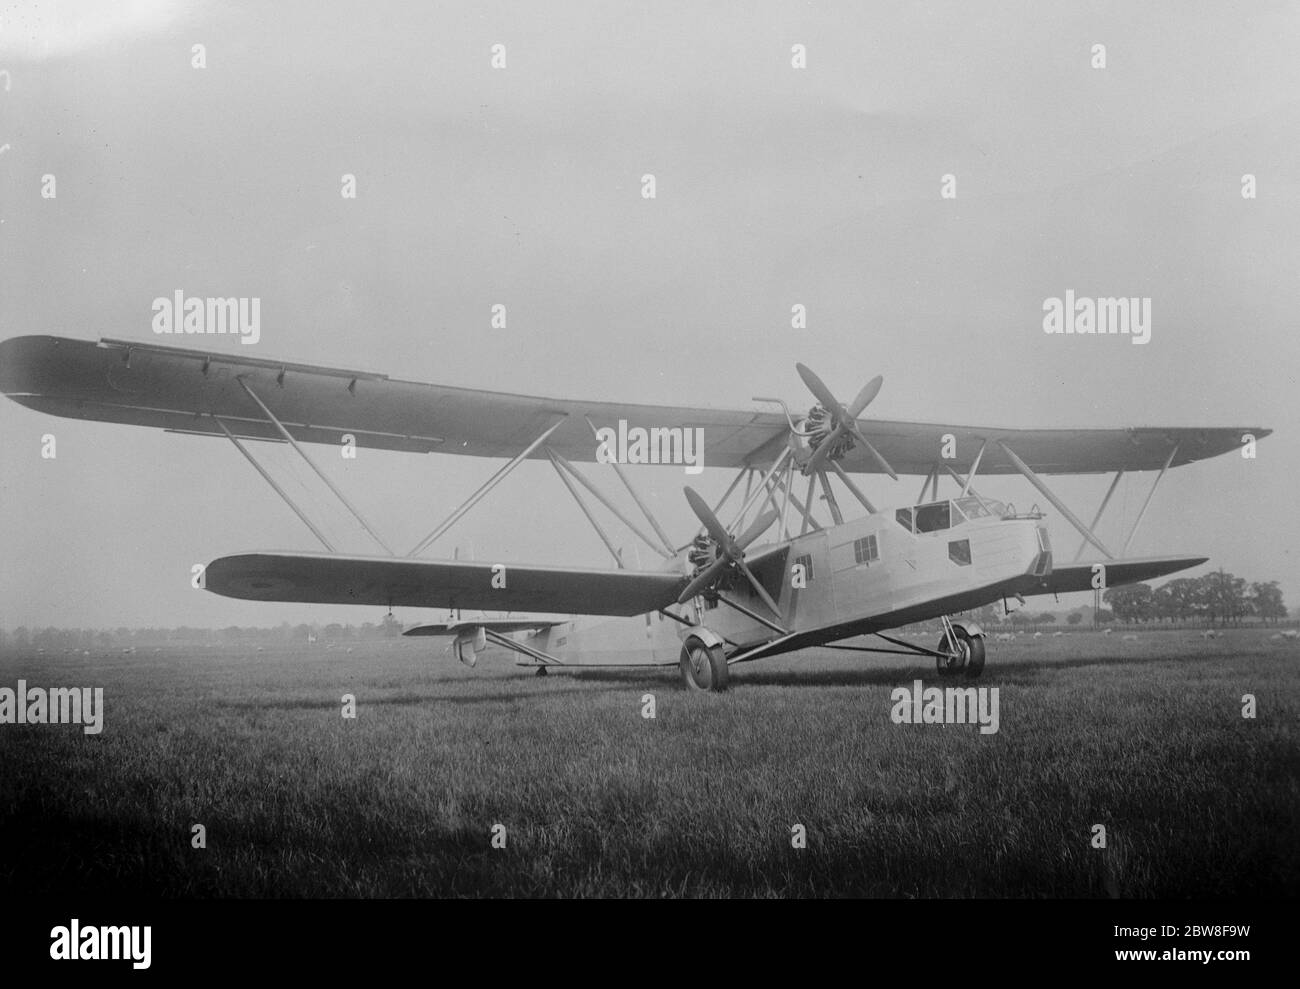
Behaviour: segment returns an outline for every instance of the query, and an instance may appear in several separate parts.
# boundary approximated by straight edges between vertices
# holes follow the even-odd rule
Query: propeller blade
[[[806,476],[814,474],[824,466],[830,451],[841,436],[848,431],[848,427],[842,424],[835,428],[817,448],[802,469],[802,473]]]
[[[779,513],[773,510],[769,510],[757,518],[734,542],[735,550],[742,551],[763,534],[779,517]]]
[[[807,476],[815,473],[823,467],[831,449],[849,431],[868,448],[872,449],[866,441],[856,423],[856,418],[877,395],[883,384],[883,377],[879,375],[873,378],[862,388],[849,408],[842,406],[821,379],[810,368],[798,362],[795,367],[805,384],[836,422],[835,427],[815,450],[802,472]],[[873,450],[874,454],[884,469],[896,479],[896,475],[888,464]]]
[[[796,369],[805,384],[823,407],[830,413],[838,418],[843,418],[839,414],[843,411],[842,406],[820,378],[810,369],[801,363],[796,363]]]
[[[883,376],[878,375],[865,385],[847,411],[849,420],[856,419],[866,407],[878,394],[883,384]]]
[[[708,567],[702,571],[685,587],[678,597],[678,603],[683,604],[691,599],[713,584],[716,579],[731,561],[727,556],[721,556]]]
[[[850,428],[856,438],[862,445],[875,459],[885,472],[891,476],[894,480],[897,480],[897,475],[893,468],[887,461],[862,434],[854,423]]]
[[[709,534],[723,551],[724,555],[731,555],[733,541],[731,537],[701,496],[690,487],[686,485],[684,492],[687,500],[697,517],[705,527]]]

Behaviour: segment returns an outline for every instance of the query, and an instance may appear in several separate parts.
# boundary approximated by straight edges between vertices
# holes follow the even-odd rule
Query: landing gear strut
[[[936,667],[939,677],[954,677],[962,675],[969,679],[978,678],[985,667],[985,647],[982,635],[971,635],[963,626],[954,624],[943,617],[944,634],[937,646]]]

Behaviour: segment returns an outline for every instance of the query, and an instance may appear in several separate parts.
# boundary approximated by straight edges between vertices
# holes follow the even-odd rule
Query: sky
[[[847,402],[872,375],[885,376],[871,416],[1021,427],[1264,426],[1275,430],[1252,461],[1232,454],[1166,476],[1130,552],[1197,554],[1249,580],[1280,580],[1289,606],[1300,604],[1296,506],[1300,277],[1300,6],[1287,3],[975,3],[883,5],[848,3],[105,3],[0,4],[0,338],[33,333],[152,341],[152,300],[175,293],[261,299],[261,341],[202,337],[211,350],[386,372],[395,377],[533,394],[750,409],[757,394],[811,404],[793,364],[807,363]],[[311,535],[228,443],[54,418],[0,402],[0,626],[274,625],[282,621],[378,621],[378,610],[231,601],[190,587],[190,566],[233,552],[318,548]],[[604,550],[551,469],[531,462],[476,507],[434,550],[510,561],[604,564]],[[414,544],[500,464],[482,459],[362,452],[356,461],[320,458],[360,509],[404,548]],[[1044,334],[1043,302],[1066,294],[1151,298],[1152,340]],[[719,495],[730,478],[643,467],[637,483],[673,536],[694,531],[682,484]],[[1123,481],[1100,534],[1121,543],[1153,477]],[[1076,513],[1090,519],[1110,479],[1083,476],[1051,482]],[[323,493],[301,493],[346,550],[368,545]],[[864,486],[878,504],[914,502],[921,480],[868,478]],[[1041,499],[1020,479],[989,479],[981,491],[1026,506]],[[284,478],[308,478],[282,447],[257,449]],[[1071,558],[1079,537],[1053,516],[1057,555]],[[45,433],[57,436],[57,458],[40,457]],[[807,327],[791,327],[791,306],[807,306]],[[490,325],[495,304],[507,306],[507,328]],[[342,197],[343,175],[356,176],[356,198]],[[655,198],[642,197],[643,175],[655,175]]]

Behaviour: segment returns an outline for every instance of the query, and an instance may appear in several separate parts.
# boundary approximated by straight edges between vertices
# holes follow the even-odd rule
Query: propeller
[[[734,565],[744,574],[759,596],[775,615],[780,616],[779,608],[767,592],[744,563],[743,551],[766,531],[778,517],[779,513],[773,510],[762,513],[739,537],[733,538],[699,494],[687,485],[684,491],[689,504],[719,549],[718,558],[691,580],[679,596],[678,603],[685,603],[713,584],[729,566]]]
[[[805,384],[832,418],[835,424],[831,432],[814,451],[803,471],[806,476],[821,470],[835,445],[846,433],[850,433],[875,459],[884,471],[897,481],[897,473],[861,432],[856,421],[857,417],[877,395],[883,383],[883,377],[878,375],[869,381],[860,391],[852,404],[847,409],[838,401],[825,384],[811,369],[801,363],[796,363],[796,369]]]

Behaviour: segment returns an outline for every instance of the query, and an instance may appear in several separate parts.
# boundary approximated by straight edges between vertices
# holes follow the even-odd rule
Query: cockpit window
[[[896,521],[908,531],[911,532],[913,528],[912,508],[901,508],[896,510]]]
[[[956,499],[955,502],[967,519],[973,519],[987,517],[994,517],[1001,518],[1006,512],[1006,505],[994,498],[978,497],[972,495]]]
[[[949,502],[945,501],[916,507],[915,512],[916,532],[923,533],[951,528],[951,520]]]

